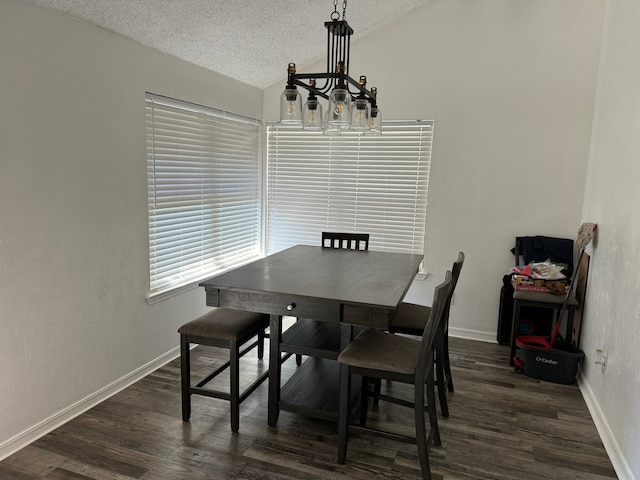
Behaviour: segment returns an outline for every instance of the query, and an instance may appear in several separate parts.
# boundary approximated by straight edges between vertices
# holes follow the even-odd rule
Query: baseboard
[[[0,444],[0,461],[11,455],[72,419],[133,384],[152,372],[178,357],[180,353],[179,346],[175,348],[121,378],[109,385],[88,396],[76,403],[60,411],[36,425]]]
[[[602,441],[606,451],[615,470],[619,480],[637,480],[624,457],[603,413],[590,386],[581,374],[578,379],[578,385],[594,423]]]
[[[471,330],[467,329],[455,328],[450,326],[448,332],[451,337],[455,337],[468,339],[481,341],[491,343],[497,343],[496,336],[496,332],[490,332]]]

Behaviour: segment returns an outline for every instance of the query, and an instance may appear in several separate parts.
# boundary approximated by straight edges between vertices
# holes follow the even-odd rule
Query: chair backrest
[[[422,379],[424,380],[433,366],[435,345],[443,324],[446,313],[446,307],[453,292],[452,272],[447,270],[444,281],[435,288],[430,314],[423,333],[416,372],[416,385]]]
[[[580,227],[578,233],[578,237],[575,244],[580,248],[578,259],[576,263],[576,267],[569,281],[569,287],[567,290],[564,301],[560,310],[557,318],[561,319],[567,309],[573,291],[576,287],[581,269],[582,260],[585,254],[585,250],[593,238],[597,229],[597,224],[593,223],[583,223]],[[557,321],[549,342],[553,346],[558,336],[561,322]],[[587,273],[583,269],[583,273]]]
[[[322,232],[322,247],[325,248],[348,249],[363,250],[368,250],[369,242],[369,234],[355,233],[329,232]]]
[[[448,323],[449,312],[453,294],[456,288],[457,284],[462,268],[465,259],[465,255],[463,252],[459,252],[457,260],[453,264],[451,272],[452,274],[452,281],[451,292],[448,299],[446,306],[445,319],[445,329],[447,329]]]
[[[539,235],[535,236],[520,236],[515,238],[515,246],[512,250],[515,257],[515,267],[528,264],[532,262],[543,262],[548,259],[555,263],[562,263],[568,265],[567,272],[568,277],[572,274],[574,263],[574,243],[573,239],[553,237],[549,237]]]
[[[457,260],[453,264],[451,272],[452,272],[452,294],[455,289],[459,278],[459,276],[465,259],[465,255],[463,252],[459,252]]]

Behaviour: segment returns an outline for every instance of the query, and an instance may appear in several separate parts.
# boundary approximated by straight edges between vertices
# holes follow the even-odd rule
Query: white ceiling
[[[257,87],[265,88],[286,77],[288,62],[295,62],[300,72],[307,66],[326,57],[326,32],[324,22],[330,20],[335,4],[331,0],[51,0],[25,0],[32,3],[47,7],[100,26],[158,50]],[[353,41],[431,1],[427,0],[352,0],[348,3],[346,19],[354,30]],[[342,13],[343,1],[339,0],[338,11]]]

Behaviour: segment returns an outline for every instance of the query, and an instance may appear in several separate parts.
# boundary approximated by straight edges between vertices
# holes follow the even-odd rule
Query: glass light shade
[[[352,107],[351,130],[360,131],[364,131],[370,129],[370,124],[369,101],[364,98],[357,98],[353,103]]]
[[[322,105],[318,102],[317,98],[309,98],[304,106],[303,113],[303,128],[310,130],[319,130],[323,128],[323,118]]]
[[[347,89],[336,88],[331,93],[329,98],[328,123],[333,126],[338,126],[343,130],[348,129],[351,121],[351,96]]]
[[[325,117],[325,122],[323,132],[324,135],[331,136],[339,136],[342,134],[342,130],[340,126],[335,124],[330,124],[329,121],[330,114],[327,110]]]
[[[290,124],[302,124],[302,100],[300,95],[296,88],[286,88],[281,96],[280,111],[280,119],[281,123]]]
[[[369,129],[365,131],[365,134],[370,135],[381,135],[382,131],[382,118],[380,110],[376,107],[371,108],[371,113],[369,121]]]

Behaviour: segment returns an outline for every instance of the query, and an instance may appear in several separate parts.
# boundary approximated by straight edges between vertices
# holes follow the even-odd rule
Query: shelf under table
[[[296,354],[336,360],[339,354],[340,350],[341,325],[338,323],[332,323],[321,321],[306,319],[299,319],[283,332],[280,347],[281,351]]]
[[[289,380],[281,387],[280,394],[279,409],[326,420],[337,422],[339,405],[339,387],[340,365],[337,361],[322,358],[308,357],[295,371]],[[352,382],[352,402],[358,397],[360,386],[359,378],[354,376]]]

